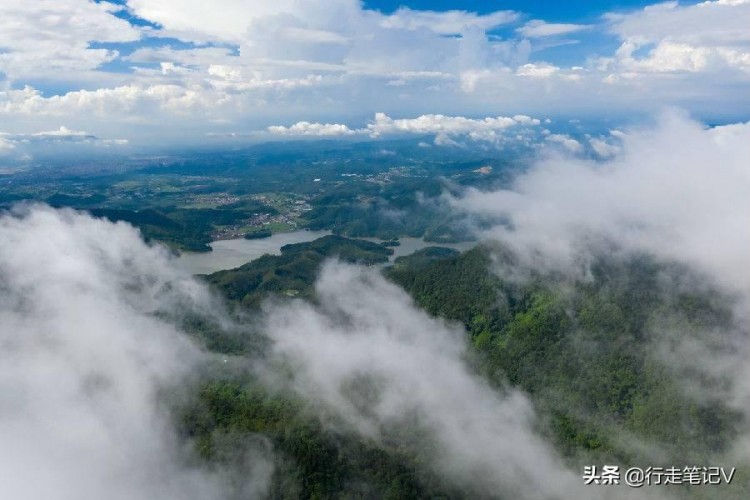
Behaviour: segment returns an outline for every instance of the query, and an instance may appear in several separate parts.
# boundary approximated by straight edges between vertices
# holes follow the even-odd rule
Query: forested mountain
[[[383,264],[394,251],[380,244],[330,235],[308,243],[289,244],[282,247],[280,256],[265,255],[236,269],[216,272],[207,277],[208,281],[220,289],[224,296],[233,301],[238,301],[249,307],[257,307],[263,299],[272,294],[283,295],[289,297],[310,297],[315,278],[323,261],[327,258],[337,258],[346,262],[366,265]]]
[[[529,395],[539,416],[538,429],[573,467],[581,470],[585,463],[617,463],[623,466],[650,464],[714,463],[729,450],[738,433],[739,416],[718,397],[695,398],[683,392],[680,368],[668,364],[657,353],[670,343],[659,331],[680,331],[687,335],[728,328],[731,318],[727,297],[685,286],[691,275],[683,267],[642,255],[621,259],[602,257],[592,266],[590,278],[578,281],[531,272],[522,281],[502,279],[494,270],[500,261],[513,265],[513,256],[499,247],[483,246],[461,254],[448,249],[426,248],[384,270],[388,278],[408,291],[418,305],[433,315],[462,323],[472,347],[470,365],[500,391],[513,387]],[[419,426],[404,429],[398,440],[384,444],[359,438],[344,426],[321,425],[320,417],[295,395],[270,392],[251,375],[234,375],[205,382],[181,415],[183,433],[193,441],[201,458],[230,466],[243,440],[263,438],[285,458],[276,464],[272,495],[279,498],[478,498],[478,492],[459,489],[422,466],[431,452],[429,439],[418,434]],[[321,264],[328,256],[368,264],[386,261],[388,250],[379,245],[332,236],[309,243],[285,247],[280,257],[265,256],[238,269],[211,274],[207,280],[247,311],[255,310],[270,293],[286,300],[315,300],[314,279]],[[722,486],[722,494],[746,495],[747,475],[740,470],[731,487]],[[670,486],[669,490],[678,496],[688,495],[686,487]],[[703,380],[706,389],[722,383],[718,380]],[[689,491],[698,499],[702,492]],[[253,344],[263,352],[262,342]]]
[[[680,275],[686,271],[641,255],[621,262],[604,259],[595,264],[591,281],[575,282],[572,288],[545,277],[532,278],[527,285],[507,284],[489,272],[493,264],[486,246],[417,269],[392,268],[388,275],[408,291],[421,307],[433,314],[463,322],[475,348],[482,371],[498,386],[508,383],[530,393],[546,418],[547,430],[566,454],[587,461],[613,461],[619,463],[646,463],[652,458],[627,445],[628,434],[659,444],[659,448],[673,461],[711,462],[710,458],[727,450],[735,434],[731,423],[738,417],[716,400],[689,401],[675,384],[675,373],[653,353],[659,347],[655,331],[668,326],[686,332],[728,327],[730,315],[725,298],[681,290]]]

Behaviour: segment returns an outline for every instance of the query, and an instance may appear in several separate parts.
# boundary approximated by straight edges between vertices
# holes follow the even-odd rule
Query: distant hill
[[[414,269],[426,266],[436,261],[458,256],[460,252],[454,249],[443,247],[430,246],[420,249],[409,255],[399,257],[395,259],[395,263],[396,267],[408,267]]]
[[[96,217],[106,218],[114,222],[119,221],[127,222],[140,229],[146,241],[157,240],[165,243],[172,247],[187,251],[202,252],[211,251],[209,244],[211,240],[205,228],[196,224],[186,224],[153,209],[146,209],[137,211],[120,209],[96,208],[90,208],[89,212]]]
[[[221,271],[209,275],[205,278],[224,293],[230,300],[238,301],[247,306],[257,306],[267,294],[290,296],[310,296],[320,266],[326,258],[336,257],[346,262],[370,265],[385,263],[394,251],[379,244],[361,240],[356,240],[334,235],[329,235],[310,242],[284,245],[281,249],[281,256],[265,255],[236,269]]]
[[[631,434],[658,446],[664,456],[676,461],[708,461],[710,454],[726,452],[732,444],[737,416],[719,401],[695,401],[682,394],[670,370],[652,355],[658,344],[652,332],[668,319],[683,332],[709,331],[729,327],[728,299],[719,295],[693,292],[679,282],[691,273],[675,264],[642,255],[619,260],[604,256],[593,264],[591,280],[570,283],[565,288],[548,276],[532,276],[523,285],[506,282],[490,271],[498,258],[504,258],[501,250],[481,246],[464,253],[430,261],[416,254],[387,270],[387,275],[411,294],[418,305],[431,314],[464,323],[486,377],[499,387],[510,385],[520,388],[532,397],[545,422],[547,432],[560,451],[573,460],[637,463],[650,460],[647,454],[641,455],[618,436]]]
[[[500,259],[513,267],[513,257],[500,248],[481,246],[460,254],[451,249],[430,247],[398,259],[396,265],[383,270],[387,277],[404,288],[427,313],[464,324],[471,349],[467,361],[497,389],[518,388],[530,397],[539,418],[539,431],[550,440],[572,468],[594,463],[616,463],[630,466],[652,462],[655,449],[666,463],[707,463],[730,450],[738,435],[738,415],[718,398],[701,400],[685,396],[670,369],[657,355],[653,329],[668,319],[684,334],[726,328],[729,322],[728,299],[719,294],[694,292],[679,281],[690,273],[677,265],[646,256],[617,259],[605,256],[593,263],[589,280],[561,282],[555,277],[531,274],[523,283],[506,281],[491,271]],[[183,433],[191,439],[200,456],[220,466],[231,467],[222,457],[230,456],[245,437],[262,435],[290,461],[271,480],[277,498],[478,498],[469,491],[458,490],[438,475],[418,466],[435,450],[417,440],[413,446],[402,446],[405,440],[383,445],[342,431],[327,429],[293,394],[269,393],[259,381],[221,377],[205,383],[192,401],[182,410]],[[205,278],[232,300],[254,308],[265,297],[276,295],[314,299],[313,283],[322,262],[329,257],[365,264],[384,263],[391,251],[381,245],[331,235],[309,243],[286,245],[279,256],[267,255],[234,270],[217,272]],[[211,328],[195,329],[209,347],[225,352],[264,353],[264,337],[249,325],[243,338],[212,334]],[[722,498],[747,498],[747,475],[740,471],[731,488],[722,489]],[[358,484],[366,484],[371,496],[359,495]]]

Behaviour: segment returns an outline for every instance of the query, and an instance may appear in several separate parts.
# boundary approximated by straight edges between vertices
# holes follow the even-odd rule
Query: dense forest
[[[282,247],[280,256],[265,255],[236,269],[217,272],[207,277],[208,281],[218,288],[226,298],[248,307],[256,307],[271,294],[292,297],[302,297],[311,298],[312,290],[316,275],[323,261],[328,258],[337,258],[346,262],[365,265],[383,264],[394,251],[380,244],[359,240],[355,240],[334,235],[330,235],[308,243],[289,244]]]
[[[430,242],[450,242],[470,240],[471,236],[466,228],[459,223],[460,217],[438,200],[446,185],[440,179],[412,178],[405,177],[381,186],[363,180],[335,187],[311,200],[313,210],[305,214],[306,227],[314,230],[328,229],[337,234],[350,237],[378,237],[385,240],[402,236],[423,237]]]
[[[54,207],[68,207],[86,210],[94,216],[106,218],[113,222],[125,221],[138,228],[146,241],[159,241],[175,249],[196,252],[212,251],[209,245],[212,239],[210,234],[214,226],[238,224],[257,213],[276,213],[275,209],[261,203],[247,202],[237,203],[218,208],[192,209],[183,209],[172,206],[136,210],[91,207],[102,202],[100,197],[79,198],[68,196],[56,195],[47,200]]]
[[[507,280],[491,270],[500,265],[516,265],[512,255],[500,248],[483,246],[461,254],[449,249],[430,247],[398,260],[383,272],[412,296],[416,304],[431,314],[461,323],[465,329],[473,368],[499,390],[514,386],[529,395],[539,416],[538,432],[549,440],[575,471],[592,462],[631,465],[713,464],[726,455],[738,435],[739,415],[716,397],[694,398],[687,394],[680,380],[685,374],[656,355],[664,340],[655,333],[663,328],[698,335],[730,327],[729,299],[709,290],[698,292],[685,284],[692,278],[686,268],[643,255],[619,259],[603,256],[592,265],[590,278],[578,281],[531,272],[522,280]],[[431,452],[430,438],[420,437],[419,426],[404,429],[398,439],[384,442],[364,440],[342,425],[322,425],[320,411],[312,411],[306,403],[290,393],[271,391],[250,372],[210,376],[196,389],[193,401],[178,412],[182,431],[202,460],[230,467],[247,439],[262,439],[277,452],[272,490],[274,498],[480,498],[480,492],[458,488],[424,466]],[[313,242],[287,246],[279,257],[266,256],[235,270],[219,272],[205,278],[245,314],[258,309],[265,298],[315,301],[314,278],[328,256],[368,265],[385,262],[390,251],[380,245],[333,236]],[[260,333],[224,332],[217,326],[198,322],[190,328],[214,350],[261,357],[266,347]],[[747,498],[748,475],[740,467],[731,486],[722,488],[722,497]],[[673,486],[666,488],[679,497],[715,498],[716,492]],[[710,393],[722,380],[699,380]]]

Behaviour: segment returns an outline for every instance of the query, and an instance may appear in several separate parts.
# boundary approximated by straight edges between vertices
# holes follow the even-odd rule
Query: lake
[[[444,243],[426,242],[421,238],[403,237],[399,239],[400,245],[396,247],[390,247],[395,253],[389,258],[392,263],[397,257],[409,255],[420,249],[431,246],[445,247],[455,249],[459,251],[463,251],[468,250],[476,246],[477,242]],[[384,241],[377,238],[359,238],[361,239],[377,243],[381,243]]]
[[[249,240],[243,238],[217,241],[210,243],[213,251],[202,253],[182,252],[181,256],[176,260],[179,266],[193,274],[209,274],[217,271],[236,268],[265,254],[280,255],[280,248],[287,244],[308,242],[333,233],[329,231],[311,231],[301,230],[287,233],[276,233],[268,238]],[[475,242],[448,243],[444,244],[427,242],[420,238],[403,237],[399,239],[401,245],[397,247],[392,247],[394,254],[390,257],[391,263],[396,257],[408,255],[422,248],[429,246],[438,246],[451,248],[461,251],[467,250],[475,246]],[[381,243],[379,238],[361,238],[364,240]]]
[[[330,231],[309,231],[301,230],[292,232],[276,233],[267,238],[250,240],[242,238],[216,241],[211,243],[212,252],[195,253],[191,252],[182,252],[177,261],[179,265],[192,274],[207,274],[222,270],[236,268],[265,254],[280,255],[280,248],[287,244],[299,243],[312,241],[321,237],[332,234]]]

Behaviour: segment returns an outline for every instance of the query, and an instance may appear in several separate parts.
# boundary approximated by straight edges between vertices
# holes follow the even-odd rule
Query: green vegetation
[[[221,205],[217,208],[179,208],[172,206],[166,206],[136,210],[116,208],[101,208],[97,206],[104,204],[106,197],[99,195],[80,197],[56,194],[46,200],[54,206],[75,208],[88,211],[96,217],[104,217],[114,222],[125,221],[140,229],[146,241],[160,241],[175,249],[197,252],[211,251],[209,243],[213,240],[212,236],[218,228],[241,225],[248,219],[261,213],[271,215],[279,213],[274,208],[252,200],[248,200]],[[267,233],[270,237],[271,232],[259,230],[257,238]]]
[[[194,401],[183,409],[180,417],[182,434],[193,442],[197,452],[202,459],[229,469],[236,468],[250,438],[261,436],[270,441],[275,452],[275,468],[270,487],[270,497],[287,499],[360,498],[402,499],[425,498],[470,498],[459,494],[439,477],[420,466],[426,457],[406,452],[399,441],[378,444],[373,441],[358,439],[344,426],[325,425],[297,399],[283,394],[270,394],[257,383],[231,381],[209,382],[200,388]]]
[[[389,240],[404,236],[424,237],[429,241],[455,242],[471,238],[438,198],[450,186],[481,184],[487,186],[503,182],[507,176],[507,165],[466,151],[433,153],[411,142],[390,144],[334,142],[266,144],[231,153],[197,152],[187,156],[169,156],[120,159],[120,163],[106,168],[100,165],[70,165],[63,163],[44,169],[21,170],[4,176],[0,188],[0,210],[20,201],[45,202],[57,207],[94,210],[111,219],[128,221],[140,227],[146,239],[160,241],[177,250],[209,251],[207,244],[216,239],[241,238],[246,234],[263,231],[282,232],[303,228],[331,230],[335,234],[354,237],[378,237]],[[164,220],[143,222],[138,213],[146,210],[157,212],[177,224]],[[481,166],[494,166],[490,174],[478,173]],[[385,157],[382,152],[384,147],[393,147]]]
[[[724,330],[730,324],[729,299],[711,290],[696,292],[688,270],[641,255],[627,259],[601,258],[592,266],[590,280],[572,282],[557,276],[542,276],[528,270],[523,280],[507,281],[491,271],[494,265],[518,271],[517,262],[502,249],[482,247],[460,254],[451,248],[429,247],[397,260],[384,274],[406,290],[427,313],[461,323],[466,329],[472,368],[497,388],[516,387],[530,396],[540,418],[539,429],[572,465],[615,463],[625,466],[717,465],[713,459],[725,454],[737,436],[738,415],[721,401],[721,379],[695,378],[701,399],[685,393],[682,368],[666,364],[659,352],[672,348],[670,334],[698,340],[708,332]],[[235,237],[260,238],[292,228],[329,229],[336,235],[283,247],[279,256],[266,255],[238,268],[203,277],[239,309],[244,331],[229,331],[198,316],[176,319],[212,351],[249,357],[264,355],[269,342],[242,313],[256,312],[265,298],[315,300],[314,279],[328,257],[365,265],[386,264],[398,237],[413,235],[436,243],[468,239],[460,220],[438,200],[450,186],[495,185],[506,182],[508,168],[466,151],[431,156],[414,145],[380,144],[325,143],[273,144],[225,155],[210,154],[132,160],[113,170],[46,170],[44,175],[28,171],[2,177],[0,203],[6,206],[26,200],[89,211],[95,216],[134,224],[147,240],[160,241],[178,250],[209,251],[212,239]],[[377,442],[361,438],[343,425],[323,425],[320,414],[283,390],[272,392],[252,374],[206,374],[188,403],[178,409],[182,435],[191,441],[197,457],[217,467],[233,468],[247,443],[257,438],[278,450],[271,492],[273,498],[463,498],[461,494],[423,466],[434,453],[428,438],[410,429],[392,441]],[[379,244],[343,237],[377,237],[389,241]],[[747,473],[739,471],[735,485],[747,480]],[[396,153],[385,157],[380,153],[385,145]],[[494,166],[478,174],[478,166]],[[735,496],[747,498],[746,489]]]
[[[499,388],[515,386],[530,395],[540,417],[539,428],[576,469],[591,463],[614,463],[629,466],[713,463],[713,458],[727,452],[737,434],[738,416],[717,398],[693,398],[682,391],[678,373],[657,355],[659,342],[654,332],[666,326],[693,333],[728,326],[730,315],[725,297],[695,292],[679,283],[690,274],[683,269],[645,257],[635,257],[625,261],[603,259],[592,268],[592,279],[565,285],[559,279],[532,275],[522,283],[507,282],[491,272],[491,250],[509,265],[514,265],[512,257],[483,246],[461,254],[451,249],[430,247],[400,259],[386,271],[388,277],[406,289],[421,307],[433,314],[463,323],[472,346],[474,368]],[[343,426],[322,425],[301,401],[283,393],[269,394],[250,377],[239,380],[219,380],[205,384],[196,402],[184,409],[185,430],[204,459],[223,463],[245,436],[258,435],[268,437],[283,456],[273,480],[274,496],[308,498],[355,497],[390,498],[463,497],[421,465],[430,459],[429,437],[410,449],[395,443],[382,445],[357,437]],[[388,250],[380,245],[331,236],[313,242],[285,247],[280,257],[265,256],[238,269],[216,273],[208,277],[228,298],[255,309],[268,294],[315,299],[313,285],[318,268],[327,256],[339,255],[343,260],[370,264],[385,261]],[[742,472],[727,494],[744,497]],[[704,380],[709,385],[720,381]]]
[[[416,178],[404,177],[395,182],[387,175],[388,183],[376,183],[369,179],[352,181],[329,190],[309,201],[314,208],[303,215],[307,227],[314,230],[328,229],[337,234],[352,237],[376,237],[386,240],[394,239],[401,236],[424,237],[429,241],[455,242],[469,240],[470,236],[458,222],[457,216],[446,207],[436,201],[445,188],[444,184],[437,178]]]
[[[335,257],[346,262],[370,265],[385,263],[393,251],[381,245],[361,240],[353,240],[338,236],[332,235],[320,238],[312,242],[286,245],[281,248],[281,256],[266,255],[236,269],[218,272],[208,276],[207,280],[218,288],[230,300],[237,301],[248,307],[255,307],[270,294],[292,297],[312,297],[314,280],[324,259]]]
[[[54,207],[90,207],[99,205],[106,201],[106,197],[100,194],[94,194],[86,196],[74,196],[58,193],[56,193],[45,200],[48,204]]]
[[[148,241],[157,240],[177,249],[199,252],[211,251],[209,244],[211,240],[207,233],[206,228],[199,223],[184,224],[175,219],[155,210],[147,209],[139,211],[112,209],[93,208],[88,210],[93,216],[106,218],[114,222],[125,221],[140,229],[145,240]]]
[[[573,288],[560,286],[548,279],[535,278],[523,286],[506,283],[488,272],[493,264],[487,248],[478,248],[462,254],[426,264],[419,258],[411,265],[390,268],[388,275],[412,294],[419,305],[431,313],[464,323],[478,356],[480,370],[499,387],[510,383],[530,394],[545,420],[546,431],[566,455],[582,464],[610,462],[636,465],[651,462],[650,457],[642,454],[636,441],[656,445],[674,463],[708,463],[714,455],[727,451],[737,431],[732,424],[738,417],[717,399],[695,400],[680,391],[675,372],[656,355],[658,344],[654,332],[662,328],[667,317],[683,332],[697,331],[708,326],[719,328],[727,327],[729,314],[720,298],[680,290],[679,277],[686,272],[642,256],[623,262],[601,261],[593,268],[594,276],[590,282],[577,282]],[[676,281],[665,286],[665,275]]]
[[[440,260],[458,256],[460,252],[451,248],[441,247],[425,247],[409,255],[395,258],[395,264],[396,268],[403,268],[416,269],[424,267],[433,262]]]
[[[272,231],[266,230],[257,230],[255,231],[249,232],[244,235],[244,238],[248,240],[257,239],[261,239],[268,238],[272,236]]]

